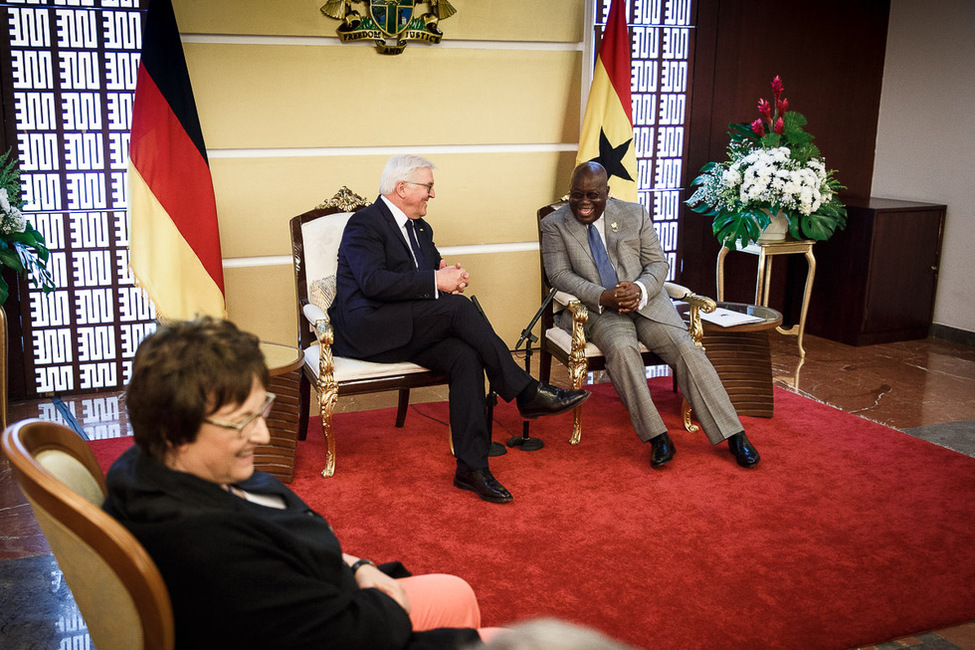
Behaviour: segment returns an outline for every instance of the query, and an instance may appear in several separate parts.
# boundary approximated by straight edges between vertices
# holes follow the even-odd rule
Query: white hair
[[[411,181],[416,170],[424,168],[433,170],[435,167],[433,163],[422,157],[410,154],[391,157],[387,162],[380,178],[379,191],[380,195],[388,195],[393,193],[397,184],[402,181]]]

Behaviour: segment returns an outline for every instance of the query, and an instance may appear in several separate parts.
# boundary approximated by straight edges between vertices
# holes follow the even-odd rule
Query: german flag
[[[144,288],[155,303],[157,317],[182,321],[206,314],[222,318],[226,313],[222,261],[214,192],[206,151],[174,12],[170,0],[151,0],[148,8],[132,118],[130,150],[128,206],[130,229],[130,267],[138,284]]]
[[[630,41],[623,0],[615,0],[612,4],[601,42],[581,131],[576,164],[591,161],[599,162],[606,168],[612,195],[616,198],[633,202],[638,201],[637,184],[637,166],[633,138],[631,92]]]

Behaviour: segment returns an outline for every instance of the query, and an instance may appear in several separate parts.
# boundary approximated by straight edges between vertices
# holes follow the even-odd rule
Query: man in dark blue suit
[[[407,155],[390,158],[380,179],[380,198],[348,220],[339,249],[336,297],[329,312],[336,329],[334,349],[339,355],[379,362],[394,362],[407,360],[448,375],[450,423],[457,463],[454,486],[473,491],[485,501],[500,503],[511,501],[511,493],[493,477],[487,464],[490,439],[486,418],[485,371],[497,395],[507,401],[515,399],[524,418],[563,413],[582,403],[590,395],[584,390],[563,390],[536,381],[514,361],[509,350],[474,304],[461,295],[468,285],[469,273],[459,264],[447,265],[434,244],[432,228],[424,219],[429,199],[435,198],[432,162],[417,156]]]

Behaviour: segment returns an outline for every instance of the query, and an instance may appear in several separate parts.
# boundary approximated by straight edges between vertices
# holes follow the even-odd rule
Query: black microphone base
[[[544,448],[544,443],[541,439],[522,436],[515,436],[510,438],[507,443],[508,447],[519,447],[524,451],[535,451]]]

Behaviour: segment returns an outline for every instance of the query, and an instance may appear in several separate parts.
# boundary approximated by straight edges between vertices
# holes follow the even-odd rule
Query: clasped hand
[[[411,610],[411,605],[406,593],[399,581],[385,574],[374,566],[366,564],[359,567],[354,576],[357,584],[362,589],[375,588],[387,595],[395,601],[409,614]],[[351,564],[359,559],[343,553],[346,563]]]
[[[632,282],[620,282],[612,289],[604,290],[600,297],[600,305],[617,311],[621,313],[630,312],[636,310],[639,305],[642,294],[640,287],[636,284]]]
[[[438,291],[456,294],[463,293],[469,284],[469,273],[458,263],[454,265],[448,266],[445,261],[441,259],[439,269],[436,273],[436,278]]]

